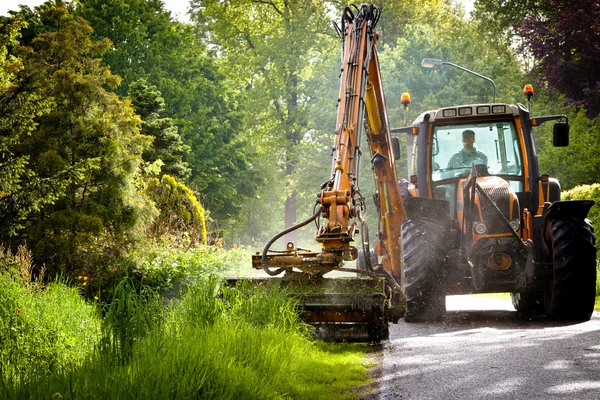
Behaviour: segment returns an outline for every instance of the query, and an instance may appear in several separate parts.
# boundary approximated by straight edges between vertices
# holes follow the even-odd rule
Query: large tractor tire
[[[551,240],[548,246],[553,262],[553,273],[549,280],[545,296],[545,307],[547,317],[564,320],[573,320],[584,321],[590,319],[594,308],[596,285],[596,254],[595,237],[592,225],[589,220],[571,217],[550,219],[548,228],[551,235]]]
[[[442,268],[444,264],[447,248],[447,226],[434,219],[425,217],[418,218],[408,219],[403,223],[402,230],[403,255],[404,259],[404,282],[407,307],[404,318],[405,322],[428,322],[440,319],[446,310],[444,281]]]

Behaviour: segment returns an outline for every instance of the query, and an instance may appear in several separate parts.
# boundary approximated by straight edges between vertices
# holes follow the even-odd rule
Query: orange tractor
[[[380,341],[388,337],[388,325],[404,317],[407,322],[436,320],[445,312],[445,296],[449,294],[511,292],[517,312],[527,315],[542,314],[552,317],[584,320],[590,317],[594,306],[596,274],[596,250],[593,229],[586,217],[593,201],[560,201],[560,183],[538,171],[533,132],[534,127],[551,120],[561,120],[554,125],[554,145],[568,145],[568,124],[564,115],[532,118],[524,106],[498,103],[455,106],[424,112],[411,126],[390,130],[388,121],[376,48],[377,36],[375,30],[380,10],[372,5],[346,7],[337,30],[343,43],[340,94],[330,179],[322,185],[315,211],[312,217],[278,234],[253,259],[253,266],[276,278],[256,280],[283,284],[297,295],[306,321],[312,324],[319,338],[337,340]],[[367,139],[376,185],[375,202],[378,209],[377,243],[372,248],[367,223],[364,217],[365,201],[359,187],[359,168],[363,135]],[[285,250],[273,252],[270,246],[281,236],[312,222],[317,224],[316,240],[322,246],[319,252],[299,249],[289,242]],[[407,180],[398,178],[396,167],[400,151],[399,140],[390,133],[406,134],[409,176]],[[346,278],[326,277],[332,270],[356,274]],[[344,263],[354,259],[357,267],[346,267]],[[475,153],[466,155],[475,143]]]

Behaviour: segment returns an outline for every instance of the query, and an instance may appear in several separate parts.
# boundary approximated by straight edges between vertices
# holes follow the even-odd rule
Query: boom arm
[[[406,216],[397,176],[376,48],[377,36],[374,30],[379,17],[379,9],[372,5],[364,5],[359,8],[345,8],[340,27],[336,27],[342,41],[342,67],[335,142],[333,153],[331,178],[323,185],[319,198],[320,207],[312,217],[276,235],[266,246],[262,254],[257,254],[253,259],[254,267],[262,268],[271,276],[297,267],[305,272],[322,274],[334,269],[354,272],[358,270],[342,268],[343,261],[357,259],[358,251],[352,244],[358,220],[361,226],[362,240],[361,246],[367,258],[367,272],[371,274],[381,272],[398,289],[403,279],[401,244],[401,225]],[[378,234],[380,241],[376,248],[377,255],[382,256],[383,270],[375,271],[375,266],[370,265],[368,229],[362,215],[365,205],[358,184],[362,134],[366,134],[369,145],[379,196],[380,230]],[[322,245],[322,252],[299,251],[289,242],[286,251],[268,256],[270,245],[286,233],[323,216],[328,222],[319,227],[316,238]]]
[[[383,266],[399,283],[402,277],[400,236],[401,224],[406,216],[397,176],[376,48],[377,36],[374,29],[379,17],[379,9],[373,6],[362,5],[355,16],[350,8],[346,8],[339,31],[343,44],[340,93],[331,179],[321,193],[320,200],[328,223],[318,232],[317,241],[321,242],[325,253],[339,253],[346,259],[353,259],[350,243],[353,239],[355,223],[349,222],[356,217],[362,221],[361,211],[364,204],[358,188],[359,166],[361,151],[360,146],[362,134],[366,133],[370,149],[380,200],[380,226],[378,252],[383,258]],[[366,109],[367,118],[363,115]]]

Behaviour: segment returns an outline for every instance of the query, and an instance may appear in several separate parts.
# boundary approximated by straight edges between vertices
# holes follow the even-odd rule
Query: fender
[[[583,219],[587,218],[588,213],[595,203],[593,200],[571,200],[567,201],[555,201],[549,206],[544,214],[544,222],[546,222],[550,219],[561,219],[570,218]]]
[[[590,209],[594,206],[595,202],[591,200],[570,200],[568,201],[557,201],[552,203],[546,210],[544,214],[544,220],[542,230],[542,237],[547,246],[552,240],[552,233],[550,221],[558,219],[566,219],[573,218],[581,220],[586,219]]]

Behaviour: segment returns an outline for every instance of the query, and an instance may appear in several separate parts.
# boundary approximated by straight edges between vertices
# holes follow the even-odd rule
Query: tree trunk
[[[295,71],[290,71],[290,91],[287,103],[286,135],[288,146],[288,151],[286,151],[286,178],[290,178],[294,174],[297,165],[297,161],[293,151],[294,147],[298,146],[300,136],[297,127],[295,112],[298,105],[298,92],[297,94],[298,80]],[[287,187],[289,194],[285,202],[285,225],[286,229],[296,223],[297,217],[297,193],[294,187]],[[285,238],[286,242],[290,242],[297,243],[298,236],[297,231],[293,231],[286,234]],[[287,186],[294,180],[287,179]]]

